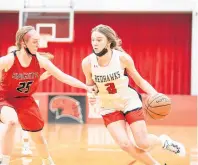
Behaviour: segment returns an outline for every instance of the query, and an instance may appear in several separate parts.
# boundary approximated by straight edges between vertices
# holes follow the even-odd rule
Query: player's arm
[[[9,65],[10,67],[13,63],[14,59],[14,57],[9,54],[8,55],[0,57],[0,81],[2,77],[2,71],[8,68],[10,68]]]
[[[49,60],[53,60],[54,59],[54,55],[51,55],[53,54],[46,52],[48,53],[44,52],[39,52],[39,54],[43,57],[47,58]],[[45,71],[45,72],[41,74],[40,79],[40,81],[42,81],[50,77],[52,75],[47,71]]]
[[[10,64],[11,66],[14,60],[14,57],[10,54],[8,54],[8,55],[0,57],[0,72],[1,72],[5,69],[9,68]]]
[[[92,105],[96,104],[97,101],[96,94],[98,91],[97,87],[94,82],[92,78],[91,68],[91,64],[89,58],[89,56],[87,57],[84,59],[83,58],[82,65],[82,69],[86,79],[86,83],[89,87],[90,86],[94,87],[94,91],[96,91],[91,93],[88,92],[87,94],[89,103]]]
[[[6,56],[2,56],[4,57],[0,57],[0,71],[2,72],[7,66],[8,60]]]
[[[144,79],[143,79],[136,69],[134,63],[134,62],[130,55],[129,55],[125,53],[124,52],[122,56],[120,56],[120,58],[121,62],[126,69],[126,70],[129,75],[140,88],[148,94],[154,94],[158,92]]]
[[[47,71],[53,76],[60,81],[74,87],[81,88],[87,90],[91,92],[94,89],[89,87],[79,80],[67,74],[66,74],[59,69],[49,60],[44,57],[43,57],[38,54],[37,57],[41,68],[43,68]]]
[[[50,77],[52,75],[47,71],[45,71],[45,72],[41,74],[40,79],[40,81],[42,81]]]
[[[54,55],[50,53],[46,52],[38,52],[40,55],[46,58],[47,58],[47,59],[52,61],[54,59]]]
[[[84,59],[83,58],[82,65],[82,70],[85,76],[86,80],[86,84],[89,86],[93,86],[94,88],[95,95],[98,91],[98,89],[94,82],[92,78],[91,68],[91,64],[89,56],[87,57]]]
[[[91,86],[95,85],[94,81],[92,79],[91,68],[91,64],[89,60],[89,56],[87,57],[84,59],[83,58],[82,65],[82,69],[86,79],[86,84]]]

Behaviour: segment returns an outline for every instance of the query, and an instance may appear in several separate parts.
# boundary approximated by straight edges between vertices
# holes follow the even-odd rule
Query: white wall
[[[33,4],[38,5],[46,4],[50,6],[57,6],[62,7],[70,5],[71,1],[73,1],[75,11],[192,11],[192,10],[195,5],[196,0],[0,0],[0,10],[18,10],[24,6],[24,1],[29,1],[29,3],[33,5]]]
[[[8,11],[6,10],[13,11],[17,11],[22,8],[24,4],[24,0],[0,0],[0,12],[1,10],[4,11]]]
[[[193,0],[74,0],[74,6],[76,11],[192,11],[195,1]]]

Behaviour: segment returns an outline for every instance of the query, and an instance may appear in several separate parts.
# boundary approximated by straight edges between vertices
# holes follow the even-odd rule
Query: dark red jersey
[[[0,100],[2,99],[19,98],[17,97],[31,96],[36,90],[38,86],[40,77],[40,67],[36,56],[32,56],[32,59],[29,66],[27,67],[22,67],[17,56],[16,55],[16,50],[14,53],[14,62],[12,66],[7,72],[3,71],[2,74],[2,78],[0,84]]]

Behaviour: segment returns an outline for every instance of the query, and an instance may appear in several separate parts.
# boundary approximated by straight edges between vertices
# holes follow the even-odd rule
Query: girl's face
[[[91,42],[93,50],[97,53],[101,52],[103,49],[108,47],[109,45],[110,47],[110,44],[107,39],[107,37],[103,34],[97,31],[93,31],[95,32],[92,32],[91,38]]]
[[[30,51],[32,54],[36,54],[37,51],[39,47],[39,43],[40,37],[38,33],[34,30],[32,30],[25,35],[29,35],[24,37],[28,37],[28,40],[26,41],[26,46],[24,44],[25,47],[27,46]]]

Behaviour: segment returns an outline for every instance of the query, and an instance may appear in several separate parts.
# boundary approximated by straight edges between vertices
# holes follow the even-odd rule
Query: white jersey
[[[120,58],[123,52],[117,51],[118,50],[113,50],[113,52],[111,60],[108,66],[103,67],[99,66],[96,55],[92,54],[90,55],[91,65],[92,78],[95,83],[97,86],[99,91],[98,93],[101,110],[101,114],[105,114],[110,113],[116,110],[122,111],[125,113],[128,111],[134,110],[142,107],[142,103],[140,97],[140,95],[133,89],[129,87],[129,81],[128,77],[124,74],[124,70],[121,65]]]

